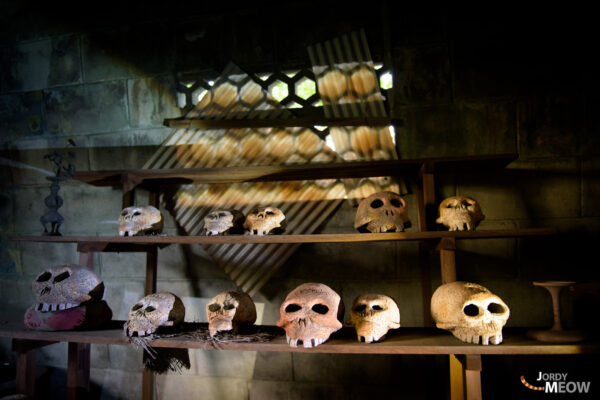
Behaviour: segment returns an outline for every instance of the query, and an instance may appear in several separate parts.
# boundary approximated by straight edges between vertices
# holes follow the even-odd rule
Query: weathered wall
[[[458,10],[418,10],[376,1],[369,10],[338,9],[315,12],[320,5],[291,3],[265,16],[266,5],[227,11],[210,8],[185,12],[140,10],[97,10],[94,16],[74,16],[57,9],[27,8],[27,3],[14,1],[0,17],[0,145],[2,149],[0,223],[3,238],[11,234],[38,235],[42,230],[38,218],[46,211],[42,199],[50,192],[43,172],[8,164],[9,160],[48,170],[53,166],[42,157],[51,149],[64,147],[67,139],[74,139],[77,171],[141,167],[169,132],[161,121],[181,115],[174,98],[176,72],[221,71],[229,60],[251,70],[268,71],[273,65],[284,68],[310,65],[305,46],[364,27],[375,59],[394,66],[394,90],[388,94],[393,112],[405,122],[396,130],[399,155],[404,158],[518,152],[520,158],[503,171],[438,177],[438,198],[458,193],[478,198],[487,217],[479,229],[549,226],[559,228],[560,236],[553,239],[501,239],[459,242],[458,279],[480,282],[501,296],[512,307],[508,326],[549,326],[552,319],[549,295],[531,285],[532,280],[567,279],[588,283],[598,280],[598,273],[586,258],[592,256],[600,227],[598,205],[599,131],[597,92],[599,86],[589,45],[591,25],[584,14],[561,13],[561,21],[572,21],[570,31],[554,29],[560,13],[542,16],[524,11],[519,18],[508,11],[471,16]],[[191,351],[192,369],[157,378],[159,398],[192,395],[229,399],[364,398],[367,393],[395,394],[401,391],[439,398],[446,381],[446,357],[317,355],[279,353]],[[305,244],[256,296],[260,323],[275,324],[280,304],[289,291],[302,282],[319,281],[334,287],[348,306],[357,294],[378,291],[393,296],[400,306],[403,326],[424,325],[417,243]],[[204,306],[213,295],[234,285],[198,246],[170,246],[159,251],[158,289],[172,291],[184,299],[188,320],[205,321]],[[1,320],[20,319],[33,299],[29,284],[43,267],[77,261],[76,246],[0,241],[0,288]],[[120,191],[69,181],[62,185],[64,234],[113,235],[121,205]],[[92,381],[103,398],[139,398],[142,353],[134,348],[94,345],[92,349]],[[140,254],[96,254],[95,264],[107,287],[105,296],[117,319],[126,319],[128,308],[143,295],[144,264]],[[50,386],[58,398],[64,389],[66,345],[57,343],[38,352],[38,363],[45,367],[40,384]],[[345,203],[320,231],[325,232],[350,232],[355,210]],[[518,375],[522,365],[539,368],[536,360],[484,359],[492,372],[510,364]],[[577,292],[564,296],[566,325],[585,323],[580,314],[569,312]],[[429,259],[434,289],[439,282],[439,260],[434,252]],[[484,394],[507,388],[503,383],[487,378],[484,371]],[[13,361],[9,340],[1,340],[0,360]],[[176,224],[169,218],[165,232],[176,234]],[[415,205],[412,192],[406,199]]]

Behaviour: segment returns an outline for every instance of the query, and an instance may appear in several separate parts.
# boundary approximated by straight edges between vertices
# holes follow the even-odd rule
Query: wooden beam
[[[455,252],[456,248],[455,243],[455,237],[445,237],[440,240],[439,248],[440,254],[441,278],[442,284],[456,281],[456,269]]]
[[[89,397],[90,359],[91,345],[88,343],[80,343],[68,342],[68,349],[67,376],[67,400],[84,399]]]

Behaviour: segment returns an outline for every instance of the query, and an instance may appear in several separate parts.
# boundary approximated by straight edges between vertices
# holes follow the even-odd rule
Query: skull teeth
[[[298,342],[301,341],[304,348],[310,348],[315,347],[325,342],[325,339],[315,338],[309,338],[305,340],[293,339],[286,335],[286,339],[288,344],[292,347],[296,347],[298,346]]]
[[[36,307],[37,310],[43,312],[56,311],[60,311],[65,310],[79,306],[79,304],[69,303],[38,303]]]
[[[494,335],[487,335],[489,336],[481,335],[483,336],[478,335],[474,335],[467,333],[458,333],[454,335],[462,341],[467,343],[478,344],[481,342],[482,345],[487,345],[492,344],[497,345],[502,343],[503,337],[501,333]]]

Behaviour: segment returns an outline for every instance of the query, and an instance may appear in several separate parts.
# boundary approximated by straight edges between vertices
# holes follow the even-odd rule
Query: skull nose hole
[[[380,311],[384,309],[381,306],[377,305],[373,305],[373,310],[375,310]]]
[[[366,305],[364,304],[360,305],[359,305],[356,307],[354,309],[355,312],[361,312],[366,310]]]
[[[302,307],[297,304],[290,304],[285,308],[285,312],[293,313],[294,312],[299,311]]]
[[[375,200],[370,203],[371,208],[375,208],[375,209],[380,207],[383,206],[383,202],[381,200],[377,199]]]
[[[221,307],[220,306],[219,304],[213,303],[208,306],[209,311],[211,312],[215,312],[219,311]]]
[[[501,314],[505,312],[505,308],[501,305],[497,303],[490,303],[488,306],[487,310],[493,314]]]
[[[145,310],[145,311],[150,312],[152,312],[156,310],[156,308],[152,306],[147,306]]]
[[[472,304],[469,304],[464,307],[463,311],[467,316],[474,317],[478,315],[479,313],[479,309],[476,305]]]
[[[36,281],[38,282],[42,282],[47,281],[51,278],[52,274],[49,272],[44,272],[38,277]]]
[[[326,305],[322,304],[315,304],[312,308],[313,311],[319,314],[325,314],[327,313],[329,309]]]
[[[61,282],[62,281],[70,277],[71,274],[67,271],[64,272],[58,275],[53,279],[53,283]]]
[[[49,287],[44,287],[46,288],[42,289],[41,294],[42,295],[48,294],[51,290],[51,288]]]

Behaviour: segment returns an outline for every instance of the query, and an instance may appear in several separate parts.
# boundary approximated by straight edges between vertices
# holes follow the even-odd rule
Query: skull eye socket
[[[391,205],[394,207],[398,208],[402,206],[402,204],[399,199],[394,198],[390,200]]]
[[[276,214],[272,211],[266,211],[266,215],[271,215],[269,216],[274,215]]]
[[[212,312],[216,312],[220,310],[220,305],[216,303],[213,303],[208,306],[209,311]]]
[[[52,274],[49,272],[47,271],[43,273],[35,280],[38,282],[42,282],[47,281],[51,278]]]
[[[134,305],[131,310],[134,311],[136,311],[143,307],[143,305],[138,303],[139,304]]]
[[[375,209],[383,206],[383,202],[379,199],[375,199],[375,200],[371,202],[370,207]]]
[[[374,305],[372,306],[373,310],[380,311],[384,309],[379,305]]]
[[[487,308],[490,313],[495,314],[501,314],[505,313],[505,308],[501,305],[497,303],[490,303]]]
[[[316,313],[324,315],[325,314],[329,311],[329,309],[326,305],[322,304],[316,304],[312,307],[312,311],[316,312]]]
[[[302,309],[302,308],[300,305],[292,303],[287,306],[286,305],[285,312],[291,313],[296,312]]]
[[[468,201],[464,200],[463,200],[461,204],[462,206],[467,207],[471,205]]]
[[[467,316],[474,317],[478,315],[479,315],[479,307],[474,304],[469,304],[464,307],[463,311]]]
[[[133,214],[133,216],[137,216],[141,215],[141,212],[139,211],[135,211]]]
[[[156,310],[156,308],[150,305],[146,307],[145,311],[148,312],[152,312]]]
[[[357,312],[361,312],[366,310],[366,306],[365,304],[361,304],[354,308],[354,311]]]
[[[228,304],[224,305],[223,309],[226,310],[230,310],[235,308],[236,307],[232,304]]]
[[[70,272],[66,271],[58,275],[53,279],[53,283],[61,282],[62,281],[70,277]]]
[[[121,212],[121,216],[126,216],[128,212],[125,210],[124,210]]]

